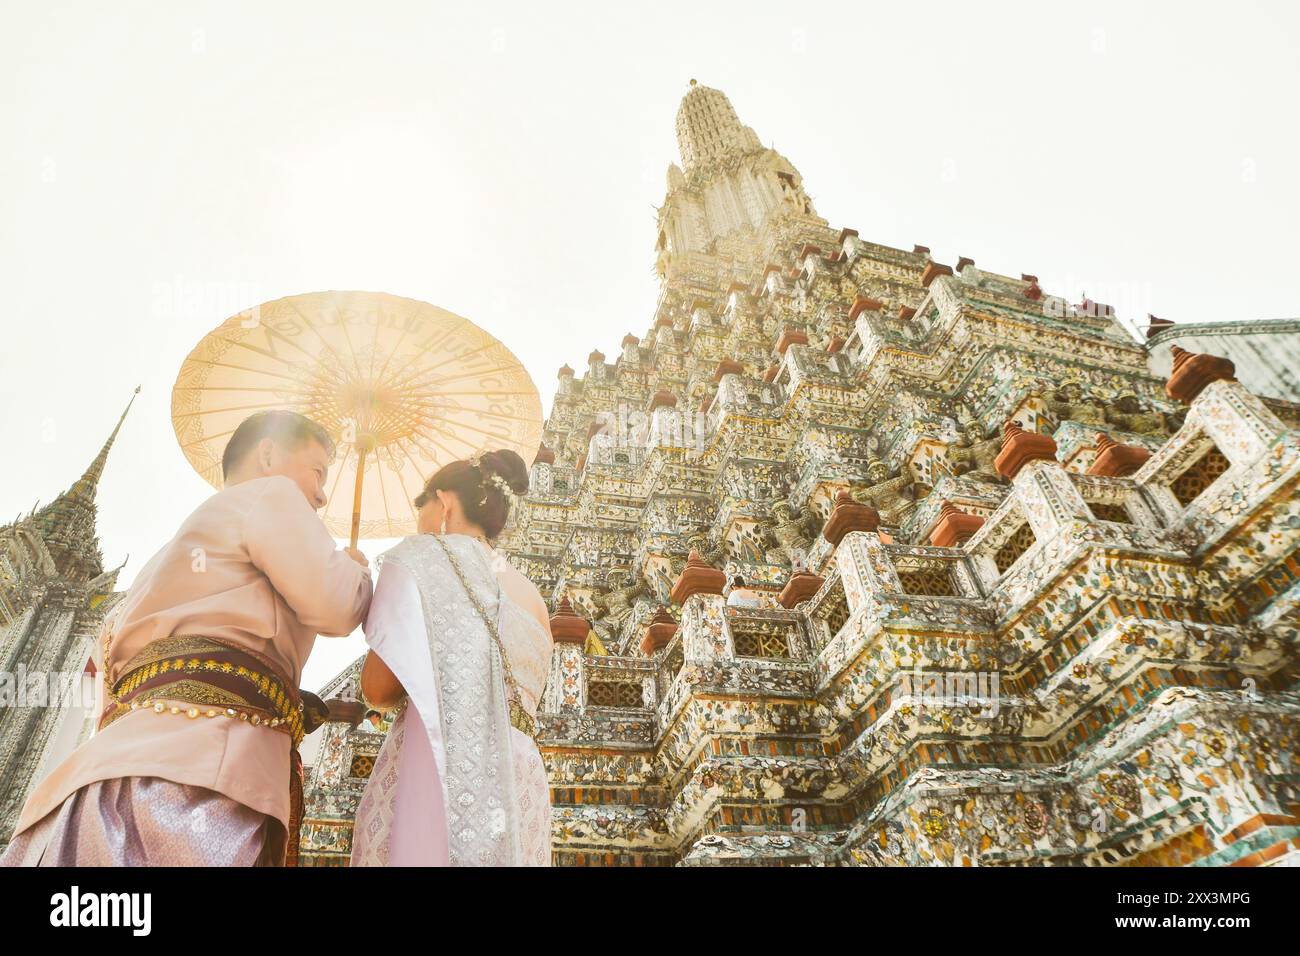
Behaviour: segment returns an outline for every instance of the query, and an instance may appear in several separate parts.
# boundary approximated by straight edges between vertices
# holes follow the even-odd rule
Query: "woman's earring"
[[[442,536],[446,536],[447,520],[447,510],[444,502],[442,508],[443,512],[442,516],[440,533]]]

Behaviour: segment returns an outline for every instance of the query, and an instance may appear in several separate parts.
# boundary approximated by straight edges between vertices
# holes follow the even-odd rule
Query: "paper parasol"
[[[221,456],[234,429],[248,416],[265,409],[291,409],[319,422],[338,443],[337,457],[325,484],[329,500],[321,516],[335,537],[388,538],[415,533],[414,499],[428,477],[444,464],[484,450],[504,448],[519,452],[529,464],[539,447],[542,429],[541,404],[537,389],[521,363],[502,343],[464,318],[427,303],[383,293],[333,291],[284,297],[231,317],[201,340],[181,366],[172,394],[172,420],[181,449],[198,473],[217,489],[222,487]]]

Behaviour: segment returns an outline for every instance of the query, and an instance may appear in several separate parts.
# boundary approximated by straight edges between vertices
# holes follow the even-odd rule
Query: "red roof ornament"
[[[726,582],[726,576],[724,572],[705,563],[696,549],[691,549],[687,562],[672,589],[670,597],[674,604],[682,605],[691,595],[700,593],[720,595]]]
[[[660,390],[655,392],[650,401],[647,409],[648,413],[653,413],[658,407],[675,407],[677,403],[677,398],[672,392],[664,390]]]
[[[931,544],[938,547],[948,547],[959,546],[971,537],[984,524],[985,518],[964,512],[957,508],[949,501],[944,501],[941,506],[940,517],[930,535]]]
[[[646,656],[652,656],[670,642],[678,629],[678,624],[667,609],[660,605],[646,627],[642,637],[641,647]]]
[[[1077,312],[1091,317],[1102,318],[1113,316],[1114,312],[1113,307],[1105,304],[1095,302],[1089,299],[1085,296],[1079,305],[1075,307]]]
[[[880,301],[873,298],[860,296],[855,299],[849,313],[849,321],[853,321],[864,311],[879,311],[884,307]]]
[[[822,586],[825,580],[820,576],[804,571],[799,571],[792,574],[787,581],[779,595],[778,600],[783,607],[790,609],[814,596]]]
[[[783,330],[775,346],[777,352],[783,355],[790,345],[795,344],[801,344],[805,345],[809,343],[809,339],[807,334],[800,330],[787,327]]]
[[[1189,405],[1210,383],[1221,380],[1235,381],[1235,364],[1228,359],[1204,353],[1191,353],[1174,344],[1171,349],[1173,365],[1165,390],[1167,397]]]
[[[1173,320],[1163,319],[1148,313],[1148,324],[1146,330],[1146,337],[1149,339],[1163,331],[1174,326],[1176,324]]]
[[[1057,444],[1050,436],[1024,430],[1015,420],[1009,420],[1005,423],[1002,447],[994,463],[996,470],[1007,479],[1012,479],[1028,462],[1036,460],[1056,461]]]
[[[1151,452],[1139,446],[1119,443],[1103,432],[1098,432],[1095,437],[1097,453],[1092,464],[1086,472],[1091,475],[1107,477],[1128,477],[1137,471],[1151,456]]]
[[[745,374],[745,368],[743,364],[733,359],[723,358],[718,364],[712,379],[715,384],[720,382],[721,378],[727,374]]]
[[[823,528],[823,537],[834,546],[838,546],[845,536],[852,531],[874,532],[879,528],[879,513],[873,506],[855,501],[846,489],[837,493],[832,511]]]
[[[936,263],[932,261],[926,265],[921,277],[921,285],[926,288],[938,277],[942,275],[947,276],[951,276],[953,272],[952,268],[944,264]]]
[[[576,613],[566,593],[561,599],[555,614],[550,619],[550,627],[553,640],[558,643],[567,643],[584,644],[591,625],[587,620]]]

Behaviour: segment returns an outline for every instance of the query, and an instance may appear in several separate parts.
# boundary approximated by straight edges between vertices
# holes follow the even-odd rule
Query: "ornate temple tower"
[[[655,244],[662,291],[644,334],[626,333],[614,361],[593,350],[581,375],[564,365],[525,499],[499,545],[552,603],[555,655],[539,718],[539,738],[551,780],[556,865],[975,865],[1256,864],[1295,860],[1300,706],[1296,691],[1300,604],[1300,408],[1279,367],[1246,368],[1196,347],[1228,338],[1154,319],[1149,341],[1135,341],[1105,304],[1054,297],[1029,273],[1014,277],[867,241],[818,217],[795,168],[742,124],[723,93],[692,84],[677,114],[681,167],[671,166]],[[313,839],[332,860],[346,859],[350,808],[376,749],[376,734],[339,734],[321,748]],[[1237,323],[1232,353],[1240,364],[1297,349],[1294,324]],[[742,576],[758,602],[730,600],[727,576]]]
[[[697,255],[742,259],[741,270],[753,268],[753,257],[762,253],[761,233],[775,221],[792,215],[824,228],[825,221],[817,217],[797,170],[777,151],[764,148],[753,130],[741,124],[728,98],[722,92],[693,83],[678,110],[676,124],[678,143],[684,169],[673,163],[667,173],[667,195],[658,217],[657,265],[660,275],[668,279],[691,268]]]
[[[0,529],[0,703],[0,846],[7,843],[28,793],[41,778],[93,731],[93,643],[107,614],[121,596],[113,592],[119,567],[105,572],[96,531],[96,490],[110,451],[130,407],[130,402],[104,445],[83,475],[51,503]]]

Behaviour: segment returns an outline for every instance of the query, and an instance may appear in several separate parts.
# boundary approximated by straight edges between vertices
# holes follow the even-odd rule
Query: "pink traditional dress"
[[[410,536],[382,556],[376,590],[365,627],[367,643],[400,681],[408,696],[384,743],[356,814],[352,866],[550,866],[551,858],[549,785],[536,741],[518,725],[534,721],[549,669],[553,642],[547,625],[503,590],[500,578],[515,573],[488,546],[465,534]],[[495,623],[526,717],[512,716],[505,665],[492,634],[465,588],[472,587],[479,606]]]

